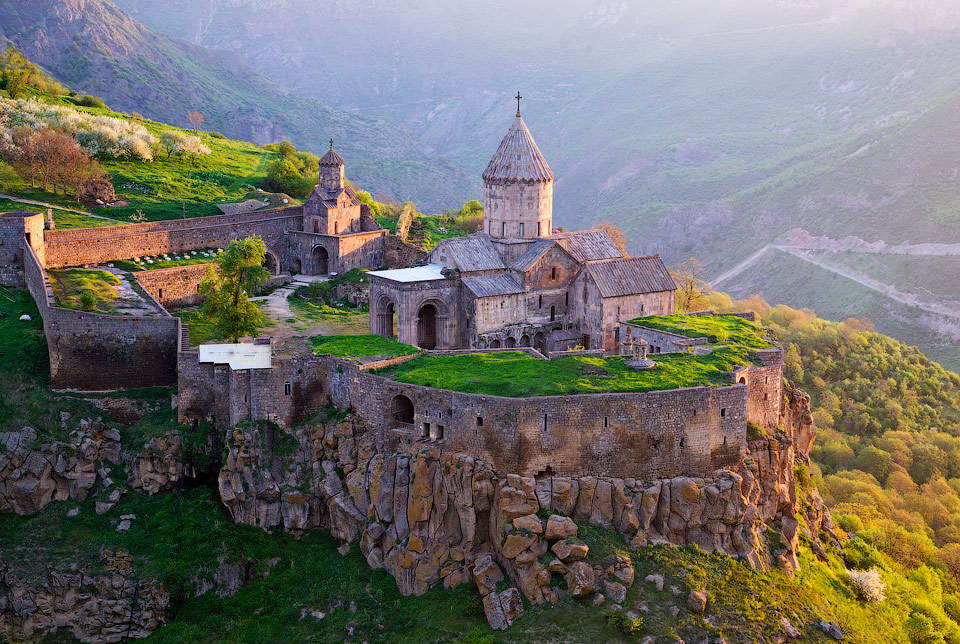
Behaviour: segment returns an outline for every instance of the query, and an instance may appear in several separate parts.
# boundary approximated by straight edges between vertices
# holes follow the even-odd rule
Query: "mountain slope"
[[[414,199],[426,207],[440,209],[462,202],[469,183],[450,165],[429,154],[406,131],[381,119],[354,115],[282,89],[252,71],[233,53],[214,51],[149,31],[105,0],[43,0],[28,3],[0,0],[0,33],[59,80],[77,89],[103,97],[115,109],[140,112],[151,118],[185,125],[188,110],[198,110],[206,116],[206,127],[233,137],[260,143],[289,138],[302,148],[321,152],[332,137],[347,160],[349,177],[376,192],[391,194],[400,199]]]
[[[524,116],[557,177],[555,191],[556,223],[573,229],[610,219],[623,229],[632,253],[661,252],[670,264],[696,255],[716,277],[795,228],[835,239],[854,234],[868,242],[960,242],[960,151],[952,144],[960,119],[960,96],[954,80],[960,75],[960,5],[946,0],[814,0],[772,3],[761,0],[686,0],[654,6],[634,0],[591,4],[537,0],[519,4],[493,0],[477,8],[464,0],[391,3],[345,0],[334,5],[298,0],[172,0],[175,12],[147,0],[116,0],[152,27],[204,44],[238,52],[252,66],[305,93],[324,96],[342,108],[401,121],[438,151],[476,177],[509,123],[513,104],[509,97],[522,88]],[[785,266],[769,266],[778,284],[744,272],[721,286],[741,294],[755,288],[772,300],[804,306],[797,296],[779,300],[784,292],[830,292],[833,275],[820,270],[800,284]],[[818,313],[871,316],[882,331],[895,335],[915,323],[880,295],[837,307],[817,306]],[[960,349],[956,333],[935,322],[908,329],[905,339],[927,337],[923,349],[943,358]],[[909,266],[892,269],[883,280],[896,289],[913,281]],[[319,38],[329,56],[310,57],[307,50]],[[352,74],[369,80],[362,85],[351,82]],[[936,294],[934,282],[921,286]]]

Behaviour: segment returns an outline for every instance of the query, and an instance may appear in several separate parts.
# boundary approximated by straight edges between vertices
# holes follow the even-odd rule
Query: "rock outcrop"
[[[40,581],[27,581],[13,574],[6,568],[0,568],[0,579],[3,583],[0,593],[0,638],[9,641],[33,641],[59,629],[68,630],[82,642],[110,643],[145,637],[164,624],[170,596],[155,578],[135,578],[129,559],[125,554],[104,551],[104,562],[110,575],[94,576],[84,573],[49,573]]]
[[[96,481],[98,460],[120,463],[120,434],[114,429],[106,429],[102,422],[82,420],[79,429],[70,433],[68,442],[55,442],[38,444],[38,434],[33,428],[25,427],[17,432],[0,433],[0,510],[27,516],[38,512],[55,500],[85,500]]]
[[[182,437],[179,431],[176,430],[165,436],[152,438],[133,458],[129,466],[128,484],[134,489],[139,490],[151,495],[173,489],[182,477],[192,478],[196,476],[196,468],[184,462]]]
[[[815,432],[809,413],[809,397],[792,389],[778,437],[753,442],[740,468],[715,471],[711,476],[650,480],[604,477],[521,476],[494,472],[486,462],[430,446],[402,445],[382,432],[368,431],[353,419],[288,432],[266,425],[233,429],[227,438],[227,458],[218,478],[222,500],[236,521],[268,528],[279,527],[295,532],[324,527],[343,542],[359,540],[361,550],[371,567],[383,567],[393,574],[402,594],[421,594],[440,582],[449,588],[473,579],[480,589],[490,623],[505,627],[511,620],[505,607],[513,601],[498,584],[514,589],[535,604],[557,601],[557,587],[575,598],[603,593],[615,602],[634,581],[629,561],[591,562],[588,546],[576,540],[577,522],[615,527],[635,547],[653,543],[695,544],[706,550],[738,557],[761,569],[778,564],[790,572],[797,567],[798,527],[794,462],[805,460]],[[556,585],[553,575],[561,576],[564,584]]]

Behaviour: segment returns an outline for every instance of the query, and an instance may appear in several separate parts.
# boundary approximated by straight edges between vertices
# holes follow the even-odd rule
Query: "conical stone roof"
[[[537,146],[519,112],[482,176],[485,182],[548,182],[553,180],[553,173]]]
[[[335,166],[344,165],[345,163],[342,157],[334,151],[332,142],[331,140],[330,148],[326,154],[319,160],[319,165],[324,166]]]

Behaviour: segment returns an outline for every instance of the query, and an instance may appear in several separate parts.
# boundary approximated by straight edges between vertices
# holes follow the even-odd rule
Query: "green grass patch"
[[[117,276],[107,271],[84,269],[74,269],[56,270],[52,269],[47,272],[56,303],[60,307],[100,313],[111,313],[115,311],[118,298],[116,288],[121,282]]]
[[[763,330],[755,324],[742,318],[733,316],[712,316],[708,315],[698,316],[676,314],[668,316],[651,316],[634,319],[630,323],[693,338],[707,338],[711,344],[735,344],[758,349],[772,347],[771,343],[763,337]]]
[[[569,356],[549,361],[540,360],[522,352],[479,353],[443,356],[424,356],[378,371],[382,375],[401,382],[471,393],[512,397],[521,397],[620,392],[641,392],[689,387],[731,384],[728,373],[738,366],[753,365],[752,351],[744,347],[721,347],[706,355],[688,354],[666,354],[656,356],[657,367],[651,370],[635,371],[624,364],[626,356],[603,357]]]
[[[64,210],[54,209],[53,214],[56,229],[65,229],[84,228],[116,225],[123,222],[112,221],[89,216]],[[47,207],[18,202],[6,199],[0,199],[0,212],[18,212],[41,213],[46,214]],[[73,209],[82,210],[79,204],[73,204]]]
[[[309,339],[315,355],[329,355],[347,358],[380,357],[390,357],[415,354],[419,350],[415,347],[376,335],[362,335],[352,336],[345,335],[341,336],[316,336]]]

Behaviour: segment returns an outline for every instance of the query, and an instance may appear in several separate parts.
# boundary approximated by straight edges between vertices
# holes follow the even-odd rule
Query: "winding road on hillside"
[[[960,321],[960,306],[945,306],[925,301],[892,285],[885,283],[843,266],[829,262],[812,254],[820,249],[797,246],[777,245],[767,245],[730,270],[722,274],[710,283],[713,287],[738,275],[753,265],[768,251],[777,251],[785,253],[852,281],[871,290],[875,291],[901,304],[918,308],[927,312],[955,319]],[[944,253],[920,251],[912,254],[926,256],[943,255]],[[876,253],[880,254],[895,254],[893,253]]]

